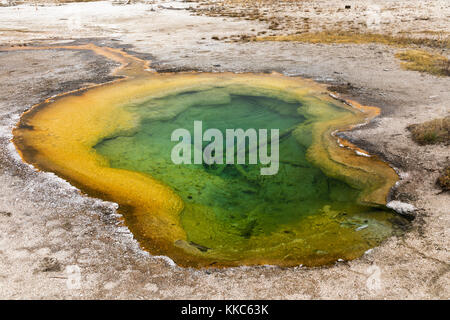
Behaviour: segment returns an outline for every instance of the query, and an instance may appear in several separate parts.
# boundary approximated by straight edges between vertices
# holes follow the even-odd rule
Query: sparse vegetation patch
[[[450,144],[450,116],[440,119],[436,119],[419,124],[414,124],[409,126],[407,129],[411,131],[413,140],[419,144],[422,145],[440,143]]]
[[[396,54],[396,57],[404,61],[401,65],[404,69],[418,71],[440,76],[450,76],[450,60],[442,55],[421,50],[407,50]]]
[[[403,47],[418,46],[424,46],[434,48],[450,48],[450,41],[449,37],[436,39],[432,38],[421,38],[401,36],[397,36],[373,33],[362,33],[330,30],[332,31],[312,32],[302,33],[287,35],[281,35],[257,37],[254,39],[257,41],[295,41],[309,43],[323,43],[327,44],[336,43],[350,43],[359,44],[376,43]]]
[[[442,190],[445,191],[450,191],[450,165],[444,169],[444,170],[441,176],[438,178],[437,183]]]

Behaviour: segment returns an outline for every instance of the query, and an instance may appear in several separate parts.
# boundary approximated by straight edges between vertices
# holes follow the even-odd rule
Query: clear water
[[[140,125],[134,131],[118,134],[102,141],[95,146],[96,151],[108,159],[111,167],[146,173],[163,182],[175,191],[185,201],[185,207],[180,217],[181,224],[186,232],[188,245],[198,249],[198,253],[221,261],[237,261],[241,259],[261,261],[261,257],[290,261],[306,259],[328,262],[340,258],[351,258],[376,245],[393,232],[392,213],[357,203],[359,191],[338,180],[329,177],[306,160],[308,135],[306,131],[301,144],[292,133],[293,129],[308,122],[302,113],[302,101],[288,101],[271,97],[232,94],[225,99],[211,99],[212,103],[198,98],[198,92],[189,92],[152,100],[129,108],[139,114],[141,119]],[[219,128],[225,137],[225,129],[279,129],[281,138],[279,155],[280,163],[278,174],[271,176],[260,176],[261,165],[208,165],[204,164],[176,165],[171,161],[171,150],[178,142],[171,142],[171,134],[177,128],[187,128],[194,137],[193,124],[195,120],[203,121],[203,131],[209,128]],[[171,116],[161,116],[157,111],[165,108],[164,114],[173,109]],[[336,107],[330,106],[336,113],[345,112]],[[184,107],[178,107],[181,101]]]

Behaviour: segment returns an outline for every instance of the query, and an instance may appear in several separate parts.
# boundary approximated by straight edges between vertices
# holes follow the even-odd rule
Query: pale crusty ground
[[[390,33],[400,35],[404,34],[415,37],[431,36],[442,37],[449,35],[448,20],[450,16],[450,3],[445,0],[416,0],[412,1],[398,0],[348,0],[342,1],[298,0],[286,1],[260,0],[256,1],[234,0],[202,0],[198,6],[193,6],[191,10],[197,14],[211,16],[237,17],[265,22],[269,26],[264,35],[276,35],[290,33],[316,32],[326,30],[333,30],[357,32]],[[260,35],[261,31],[249,29],[251,35]]]
[[[302,268],[252,267],[217,270],[198,270],[175,267],[163,258],[152,257],[141,250],[126,228],[118,223],[114,205],[80,195],[73,187],[49,173],[37,172],[21,161],[10,142],[11,130],[24,110],[50,96],[87,85],[111,80],[109,73],[114,64],[91,53],[63,50],[0,52],[0,297],[17,299],[32,298],[169,299],[173,298],[222,299],[239,298],[318,299],[329,298],[344,299],[391,298],[410,299],[450,299],[449,256],[449,194],[440,194],[435,184],[439,169],[449,162],[450,151],[443,146],[419,146],[413,143],[406,128],[410,124],[448,115],[450,108],[450,79],[402,70],[394,56],[396,49],[378,45],[316,45],[293,43],[229,43],[210,39],[217,33],[233,35],[252,30],[267,30],[267,24],[263,22],[190,15],[189,11],[172,9],[196,3],[163,3],[116,6],[103,2],[40,7],[26,6],[0,7],[0,45],[27,44],[54,44],[74,40],[127,48],[152,61],[156,70],[249,71],[276,71],[291,75],[303,75],[331,85],[351,88],[345,96],[364,103],[378,105],[383,109],[383,115],[371,124],[346,135],[367,150],[383,156],[398,169],[403,179],[401,184],[393,193],[393,198],[413,204],[420,209],[411,229],[403,238],[392,238],[359,259],[322,268]],[[64,268],[77,264],[81,270],[81,289],[69,289],[66,284],[68,275]],[[372,291],[366,284],[374,272],[373,265],[380,269],[381,289]],[[425,29],[434,30],[434,20],[421,20]],[[428,3],[424,1],[397,1],[401,3]],[[322,1],[330,7],[333,1]]]

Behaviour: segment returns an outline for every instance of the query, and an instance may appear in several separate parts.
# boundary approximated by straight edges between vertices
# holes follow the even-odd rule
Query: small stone
[[[390,201],[386,206],[391,209],[397,212],[397,213],[406,217],[414,218],[416,214],[416,210],[417,210],[413,205],[399,201],[394,200],[396,201]]]
[[[144,289],[153,293],[157,292],[159,289],[157,285],[153,283],[147,283],[144,288]]]

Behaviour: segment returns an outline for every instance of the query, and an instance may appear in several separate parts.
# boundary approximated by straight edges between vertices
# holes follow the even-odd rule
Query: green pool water
[[[300,257],[323,259],[351,258],[355,252],[360,253],[378,244],[395,231],[392,213],[381,209],[360,204],[356,200],[360,192],[341,181],[328,177],[318,168],[306,160],[306,153],[310,133],[305,129],[301,138],[292,134],[293,129],[300,127],[308,128],[309,118],[302,113],[302,102],[259,95],[233,94],[218,87],[210,90],[186,92],[160,97],[127,107],[140,116],[140,124],[131,132],[125,132],[107,138],[96,145],[95,150],[107,159],[111,167],[146,173],[168,185],[184,200],[185,207],[180,216],[181,224],[187,235],[187,242],[204,254],[222,260],[236,260],[267,255],[295,261]],[[171,134],[175,129],[186,128],[194,136],[193,121],[202,121],[204,130],[217,127],[225,136],[225,129],[280,129],[279,159],[280,159],[278,174],[264,176],[260,174],[261,164],[227,165],[186,164],[176,165],[171,161],[171,150],[179,142],[171,141]],[[335,113],[348,112],[330,104],[329,108]],[[209,143],[204,141],[203,148]]]

